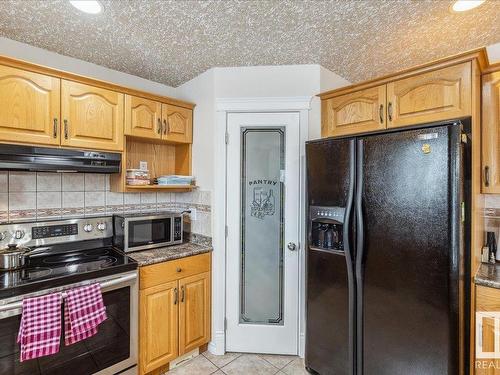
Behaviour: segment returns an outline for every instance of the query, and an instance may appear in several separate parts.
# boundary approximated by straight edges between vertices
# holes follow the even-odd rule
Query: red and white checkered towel
[[[106,310],[103,300],[99,283],[90,285],[69,290],[65,299],[64,313],[65,325],[65,345],[70,345],[92,336],[96,334],[98,325],[107,319]]]
[[[23,361],[53,354],[59,352],[61,333],[61,304],[62,296],[60,292],[39,297],[29,298],[23,299],[21,323],[17,339],[20,344],[20,361]]]

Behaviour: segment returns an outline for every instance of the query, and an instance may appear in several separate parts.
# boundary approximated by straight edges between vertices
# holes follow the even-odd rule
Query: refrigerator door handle
[[[355,180],[356,158],[356,143],[355,139],[349,140],[349,186],[344,217],[343,233],[344,245],[344,256],[346,261],[348,282],[349,314],[349,349],[348,351],[349,355],[348,359],[349,363],[349,374],[355,374],[355,345],[356,341],[355,334],[355,313],[356,309],[355,290],[356,280],[355,282],[353,259],[352,248],[350,242],[351,231],[350,220],[353,208]]]
[[[358,138],[357,143],[356,174],[355,214],[356,218],[356,255],[355,266],[356,288],[356,351],[356,375],[363,375],[363,268],[364,246],[364,228],[362,202],[363,184],[363,140]]]

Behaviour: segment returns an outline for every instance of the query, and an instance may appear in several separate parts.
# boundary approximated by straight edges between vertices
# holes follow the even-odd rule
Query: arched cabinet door
[[[0,141],[58,145],[60,141],[59,121],[60,117],[60,79],[44,75],[5,66],[0,66]]]
[[[482,91],[482,158],[483,168],[482,185],[484,193],[500,193],[500,71],[484,75],[482,80],[483,84]]]
[[[336,136],[343,135],[361,133],[386,129],[385,103],[386,89],[386,85],[383,85],[327,99],[322,101],[322,137]]]
[[[471,115],[471,62],[456,65],[392,82],[387,84],[387,106],[388,128],[392,128],[434,122],[463,117]]]
[[[168,141],[180,143],[192,143],[192,134],[193,110],[172,105],[162,104],[163,132],[163,139]]]
[[[61,112],[62,124],[61,145],[82,148],[90,148],[115,151],[123,151],[123,134],[124,94],[71,81],[62,80],[61,99]]]
[[[139,97],[129,95],[125,95],[125,134],[128,135],[146,138],[161,139],[162,135],[161,103],[151,100]]]

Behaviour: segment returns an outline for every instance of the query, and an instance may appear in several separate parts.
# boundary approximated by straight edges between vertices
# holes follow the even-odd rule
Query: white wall
[[[500,63],[500,42],[495,44],[494,44],[487,47],[487,52],[490,64]]]
[[[176,97],[176,89],[172,87],[118,71],[107,68],[81,60],[62,55],[43,49],[2,37],[0,37],[0,55],[14,58],[60,70],[96,79],[116,84],[130,88],[141,90],[160,95]]]

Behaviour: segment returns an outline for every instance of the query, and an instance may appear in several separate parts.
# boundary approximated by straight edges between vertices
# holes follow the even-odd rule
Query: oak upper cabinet
[[[459,118],[471,115],[471,62],[465,63],[416,75],[408,78],[395,81],[387,84],[387,106],[388,128],[392,128]]]
[[[495,352],[495,321],[494,316],[490,317],[489,318],[488,313],[500,311],[500,290],[493,288],[481,286],[476,286],[476,311],[485,313],[481,321],[482,332],[479,332],[475,335],[481,340],[483,352]],[[477,358],[476,360],[486,365],[476,366],[475,375],[500,375],[500,370],[494,366],[487,366],[492,362],[495,364],[497,360],[493,358],[490,359],[486,358]],[[475,327],[480,327],[477,323]]]
[[[71,81],[62,80],[61,87],[61,108],[62,130],[61,145],[82,148],[89,148],[116,151],[123,151],[123,129],[124,95],[117,92]]]
[[[0,66],[0,141],[6,141],[52,145],[58,145],[60,141],[59,121],[60,117],[60,79],[36,73],[5,66]]]
[[[500,139],[499,135],[500,129],[500,71],[483,75],[482,100],[482,151],[483,177],[482,181],[483,193],[500,193]]]
[[[379,86],[323,100],[322,101],[322,137],[336,136],[381,130],[386,128],[385,103],[386,93],[386,89],[385,85]]]
[[[193,110],[177,106],[166,104],[162,104],[163,135],[163,139],[173,142],[184,143],[192,143]]]
[[[178,356],[178,294],[177,281],[171,282],[148,288],[140,291],[140,353],[141,357],[140,364],[141,366],[140,373],[147,373],[169,362]]]
[[[161,139],[162,135],[162,114],[161,109],[162,103],[139,97],[129,95],[125,95],[125,134],[128,135],[147,138],[157,139]]]
[[[180,301],[179,308],[179,355],[182,355],[202,345],[210,340],[210,273],[206,272],[179,280]]]

